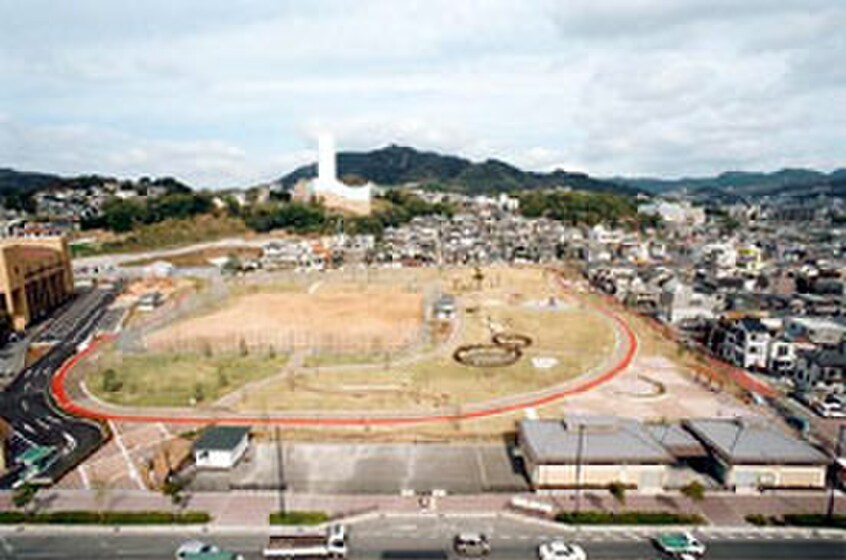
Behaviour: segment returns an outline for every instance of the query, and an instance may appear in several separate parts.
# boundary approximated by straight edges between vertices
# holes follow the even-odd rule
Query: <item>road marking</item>
[[[4,536],[0,536],[0,548],[1,546],[5,555],[10,557],[14,557],[14,548],[8,541]]]
[[[29,410],[29,402],[25,399],[21,401],[21,407],[24,412],[28,412]]]
[[[89,476],[85,465],[80,465],[78,470],[83,487],[87,490],[91,490],[91,485]]]
[[[137,484],[138,488],[143,490],[146,489],[136,468],[125,446],[122,438],[114,422],[109,420],[108,424],[114,435],[115,441],[127,465],[127,468],[131,479]]]

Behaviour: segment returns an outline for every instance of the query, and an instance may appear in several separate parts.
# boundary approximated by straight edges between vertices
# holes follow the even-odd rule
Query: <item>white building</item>
[[[321,134],[318,139],[319,145],[318,176],[307,184],[307,195],[323,200],[327,207],[344,209],[360,213],[370,213],[373,186],[371,182],[361,186],[347,186],[337,178],[336,157],[334,139],[330,134]]]
[[[248,447],[250,429],[246,427],[226,426],[209,426],[195,443],[193,448],[195,465],[199,468],[226,469],[234,467],[246,453]]]

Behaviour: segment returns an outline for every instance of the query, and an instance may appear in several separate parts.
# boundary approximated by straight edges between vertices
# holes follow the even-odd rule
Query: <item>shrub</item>
[[[693,481],[681,488],[681,493],[692,500],[697,502],[703,500],[705,496],[705,488],[699,481]]]
[[[0,523],[11,524],[24,522],[36,524],[71,524],[94,525],[100,524],[109,525],[150,525],[173,524],[203,524],[212,521],[209,513],[196,511],[180,513],[150,511],[126,512],[61,511],[60,511],[56,512],[35,514],[28,516],[20,512],[0,512]]]
[[[274,512],[270,514],[269,521],[271,525],[316,525],[328,521],[329,517],[325,512],[319,511],[293,511],[289,512]]]
[[[706,523],[703,517],[695,514],[678,514],[667,512],[623,512],[619,513],[605,512],[564,512],[555,516],[557,522],[569,524],[602,525],[606,524],[627,525],[697,525]]]
[[[846,515],[840,514],[834,515],[830,517],[824,514],[804,513],[797,514],[785,514],[782,521],[787,525],[803,527],[830,527],[846,529]]]

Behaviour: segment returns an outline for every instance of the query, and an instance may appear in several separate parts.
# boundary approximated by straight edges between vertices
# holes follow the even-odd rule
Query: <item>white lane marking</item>
[[[29,402],[26,400],[22,400],[21,403],[21,407],[24,412],[28,412],[29,410]]]
[[[91,489],[90,477],[88,475],[87,469],[85,465],[80,465],[78,470],[83,487],[87,490]]]
[[[41,418],[37,418],[34,422],[41,428],[44,430],[50,430],[50,426]]]
[[[36,432],[28,423],[24,422],[23,424],[22,422],[22,428],[26,431],[33,435],[37,434],[36,433]]]
[[[2,547],[5,556],[14,557],[14,553],[15,551],[13,546],[8,541],[4,536],[0,536],[0,547]]]
[[[119,431],[113,421],[109,421],[108,424],[114,435],[115,441],[127,465],[128,472],[132,480],[137,484],[138,488],[143,490],[146,489],[124,443]]]

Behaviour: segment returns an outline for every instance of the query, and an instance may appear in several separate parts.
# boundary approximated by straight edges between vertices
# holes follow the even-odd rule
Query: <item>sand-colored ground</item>
[[[148,335],[147,342],[151,350],[198,348],[208,343],[218,349],[227,349],[241,344],[241,340],[251,346],[274,347],[282,351],[299,348],[356,349],[397,348],[410,344],[419,333],[423,319],[423,296],[419,293],[403,293],[395,290],[388,293],[351,292],[331,293],[253,293],[233,298],[227,305],[208,314],[190,318]]]
[[[563,298],[541,269],[486,269],[480,282],[476,281],[472,270],[446,271],[437,277],[443,291],[458,294],[460,305],[457,335],[444,347],[419,361],[408,355],[377,355],[370,369],[362,367],[363,360],[326,359],[322,361],[311,357],[305,361],[306,368],[289,373],[253,392],[248,392],[238,405],[241,410],[420,410],[447,409],[549,387],[590,371],[612,355],[615,343],[614,331],[608,319],[568,298]],[[533,340],[518,362],[509,366],[481,368],[464,365],[454,360],[451,352],[460,344],[487,344],[496,332],[513,332],[528,336]],[[556,360],[552,367],[544,368],[535,366],[535,358]],[[319,292],[334,288],[329,284]]]

